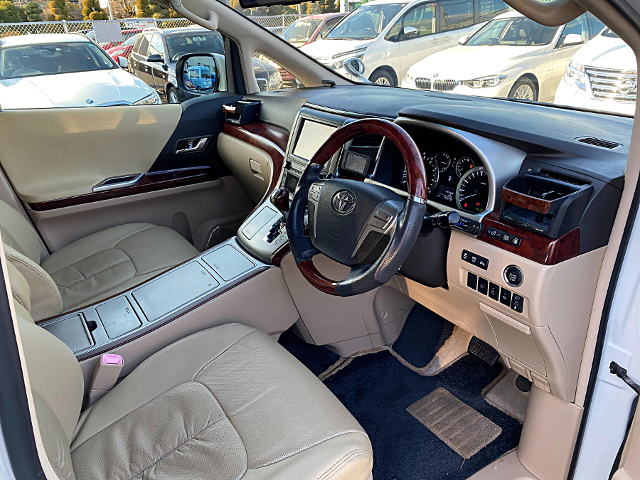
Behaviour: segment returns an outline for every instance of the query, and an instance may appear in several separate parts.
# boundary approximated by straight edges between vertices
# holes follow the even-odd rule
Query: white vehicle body
[[[606,29],[581,48],[573,57],[565,72],[564,81],[560,82],[555,95],[554,103],[564,105],[630,115],[634,115],[637,89],[637,65],[635,55],[630,47],[616,35]]]
[[[589,14],[585,14],[565,26],[555,28],[555,32],[548,26],[543,37],[550,39],[542,44],[529,44],[524,29],[520,29],[523,40],[511,40],[511,44],[498,43],[475,45],[473,41],[499,23],[507,26],[511,22],[533,22],[517,12],[510,12],[497,16],[473,37],[467,39],[461,38],[462,44],[448,50],[431,55],[411,67],[403,81],[402,87],[441,91],[446,91],[451,93],[499,98],[519,98],[541,101],[552,101],[557,87],[572,56],[582,44],[598,32],[588,24],[596,22]],[[526,87],[519,90],[522,85]]]
[[[140,103],[149,104],[160,103],[160,99],[154,91],[142,81],[119,67],[106,53],[83,36],[76,34],[38,34],[3,38],[0,44],[0,56],[8,58],[3,62],[0,80],[0,106],[3,110],[14,109],[124,105]],[[93,45],[91,52],[101,63],[104,68],[97,68],[85,71],[72,71],[67,73],[63,71],[38,70],[38,65],[30,65],[20,52],[25,52],[27,47],[66,45],[79,46],[86,44]],[[18,55],[18,62],[24,62],[22,67],[13,71],[7,66],[10,62],[8,54]],[[55,57],[48,57],[48,65],[61,68],[63,53]],[[11,47],[22,47],[10,52]]]
[[[450,0],[433,1],[417,0],[376,0],[365,4],[341,21],[325,38],[301,47],[301,50],[326,65],[344,75],[345,71],[341,63],[349,57],[361,58],[365,66],[365,76],[376,83],[398,85],[404,77],[409,67],[429,55],[454,46],[461,35],[471,35],[498,11],[503,11],[508,7],[500,0],[470,0],[463,2],[454,2]],[[375,35],[364,39],[344,38],[336,38],[344,25],[365,9],[381,8],[386,5],[393,8],[394,15],[388,19]]]

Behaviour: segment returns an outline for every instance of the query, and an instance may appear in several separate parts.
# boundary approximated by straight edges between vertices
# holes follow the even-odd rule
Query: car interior
[[[605,300],[635,190],[640,162],[633,118],[539,104],[358,84],[333,72],[225,4],[214,0],[183,0],[172,7],[195,23],[216,28],[225,40],[221,75],[228,90],[199,95],[181,104],[0,111],[0,227],[3,273],[25,377],[26,421],[33,425],[34,446],[46,478],[75,479],[157,478],[391,480],[436,479],[558,480],[568,478],[575,463]],[[640,33],[613,0],[506,1],[534,21],[556,28],[589,10],[634,48],[640,47]],[[251,62],[258,51],[292,74],[305,88],[260,91]],[[624,478],[640,478],[629,462]],[[181,56],[176,71],[188,60],[204,53]],[[513,30],[523,39],[532,32]]]

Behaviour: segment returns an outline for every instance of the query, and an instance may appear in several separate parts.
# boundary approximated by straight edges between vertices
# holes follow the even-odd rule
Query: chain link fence
[[[106,43],[100,41],[100,33],[112,38],[118,31],[125,32],[123,39],[127,38],[126,30],[139,30],[150,27],[155,27],[163,29],[189,26],[194,24],[185,18],[168,19],[135,18],[131,19],[88,21],[55,21],[12,23],[0,23],[0,37],[33,34],[46,34],[83,33],[99,43]],[[275,33],[279,34],[294,21],[303,15],[288,14],[275,16],[253,16],[247,17]]]

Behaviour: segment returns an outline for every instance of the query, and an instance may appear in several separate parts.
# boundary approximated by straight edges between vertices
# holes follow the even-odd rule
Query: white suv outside
[[[562,105],[629,115],[635,115],[637,87],[637,66],[635,54],[627,44],[607,27],[597,36],[585,45],[574,55],[556,92],[554,103]]]
[[[461,35],[470,35],[498,13],[509,9],[502,0],[442,0],[438,1],[412,0],[376,0],[364,4],[342,20],[325,38],[301,47],[302,51],[340,73],[345,74],[342,62],[349,57],[361,58],[365,66],[365,76],[377,84],[397,86],[410,66],[432,53],[454,46]]]
[[[558,27],[543,26],[514,11],[497,16],[469,38],[461,37],[460,44],[448,50],[431,55],[411,67],[402,83],[401,87],[497,98],[514,98],[535,101],[553,101],[556,89],[573,54],[587,41],[594,36],[603,28],[603,24],[590,14],[584,14],[564,26]]]

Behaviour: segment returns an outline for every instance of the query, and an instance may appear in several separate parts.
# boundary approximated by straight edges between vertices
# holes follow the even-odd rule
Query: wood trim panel
[[[314,286],[319,290],[325,293],[333,295],[337,295],[337,282],[327,278],[318,271],[311,260],[304,260],[298,264],[298,267],[303,276]]]
[[[547,214],[553,202],[535,197],[503,187],[502,194],[502,200],[513,205],[541,214]]]
[[[54,200],[29,204],[30,209],[37,211],[44,211],[84,204],[105,200],[165,189],[210,181],[218,178],[215,172],[212,168],[208,167],[198,167],[160,172],[147,173],[134,185],[127,187],[110,190]]]
[[[578,226],[561,237],[555,239],[544,236],[519,227],[504,223],[500,219],[499,211],[494,211],[483,218],[484,229],[483,233],[479,238],[480,240],[528,259],[544,265],[553,265],[580,255],[580,232]],[[505,243],[497,239],[487,236],[486,230],[489,226],[507,233],[516,235],[522,239],[520,247]]]

